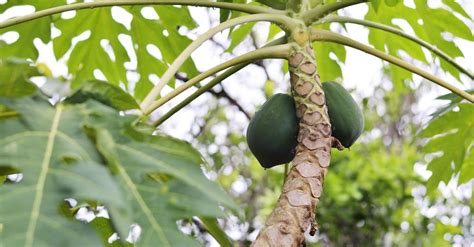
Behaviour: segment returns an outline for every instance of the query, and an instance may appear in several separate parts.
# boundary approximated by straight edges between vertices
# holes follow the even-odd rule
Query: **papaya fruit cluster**
[[[265,168],[270,168],[277,165],[288,163],[294,158],[299,126],[299,121],[296,115],[296,111],[294,99],[290,95],[284,94],[276,94],[269,99],[254,116],[251,120],[247,129],[247,142],[250,149],[261,165]],[[361,134],[364,128],[364,119],[360,108],[347,90],[341,84],[330,81],[322,83],[332,129],[332,136],[338,140],[344,147],[349,148],[357,139]]]

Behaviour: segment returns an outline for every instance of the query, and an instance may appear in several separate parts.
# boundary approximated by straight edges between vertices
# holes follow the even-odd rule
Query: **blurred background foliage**
[[[461,246],[472,242],[474,234],[470,183],[460,187],[456,184],[442,185],[440,189],[428,194],[425,185],[427,180],[424,155],[420,150],[422,146],[416,137],[417,131],[422,128],[421,123],[416,122],[411,109],[415,103],[415,93],[398,93],[378,87],[381,97],[362,98],[366,122],[366,130],[361,140],[349,150],[339,152],[334,149],[331,165],[325,181],[324,192],[317,211],[317,220],[319,224],[319,231],[316,237],[311,238],[311,246],[450,246],[455,243]],[[196,118],[194,122],[203,124],[192,132],[196,138],[194,143],[210,162],[208,170],[231,195],[235,196],[245,209],[246,219],[229,218],[221,222],[234,239],[239,240],[245,247],[254,236],[272,210],[281,190],[284,177],[284,166],[264,171],[248,150],[243,133],[246,126],[234,129],[230,128],[224,131],[218,129],[224,126],[233,126],[232,115],[241,113],[225,113],[238,110],[226,100],[217,98],[213,100],[214,104],[207,115]],[[377,109],[383,107],[387,113],[380,116]]]

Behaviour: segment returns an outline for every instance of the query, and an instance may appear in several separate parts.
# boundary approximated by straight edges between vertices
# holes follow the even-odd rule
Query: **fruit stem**
[[[398,58],[351,39],[342,35],[332,32],[324,30],[313,29],[311,31],[311,41],[327,41],[337,43],[343,45],[349,46],[356,49],[375,56],[387,61],[429,80],[447,89],[474,104],[474,95],[471,95],[467,92],[452,85],[438,77],[427,72],[413,65]]]
[[[285,45],[281,45],[270,47],[261,48],[251,52],[245,54],[220,64],[196,76],[174,90],[168,94],[157,100],[153,102],[143,111],[143,115],[148,115],[156,109],[167,102],[187,89],[192,86],[198,83],[209,76],[237,64],[249,62],[259,59],[266,58],[287,58],[290,48],[290,44]]]
[[[370,21],[353,18],[344,16],[328,15],[316,23],[317,24],[329,23],[333,22],[346,23],[350,23],[378,29],[389,32],[410,40],[426,48],[438,56],[442,58],[472,79],[474,79],[474,74],[469,71],[456,62],[447,54],[439,49],[435,46],[415,36],[406,33],[399,29],[386,25]]]
[[[296,26],[295,21],[287,16],[270,14],[257,14],[253,15],[244,16],[229,20],[220,24],[217,26],[210,29],[196,39],[184,50],[180,54],[162,76],[160,81],[147,95],[141,104],[141,108],[145,113],[145,109],[149,108],[150,104],[159,96],[161,91],[174,76],[181,66],[198,47],[217,33],[228,28],[244,23],[259,21],[268,21],[277,23],[283,26],[285,31],[289,31]]]
[[[250,62],[239,64],[231,67],[213,79],[208,83],[200,88],[192,94],[171,109],[156,121],[153,124],[153,126],[157,127],[187,105],[192,101],[204,93],[212,88],[217,84],[220,83],[228,77],[235,73],[249,64],[251,63]],[[264,46],[265,47],[282,44],[287,41],[284,37],[273,41]]]
[[[103,0],[101,1],[63,5],[38,11],[32,14],[12,18],[0,23],[0,29],[12,26],[33,20],[43,17],[68,11],[104,7],[128,5],[184,5],[204,7],[209,7],[226,9],[243,12],[251,14],[263,13],[272,14],[284,14],[284,11],[277,10],[265,7],[257,6],[254,5],[222,2],[200,1],[192,0]]]

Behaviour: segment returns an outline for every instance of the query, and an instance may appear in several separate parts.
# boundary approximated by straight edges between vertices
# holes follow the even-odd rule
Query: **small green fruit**
[[[261,108],[250,121],[247,131],[247,141],[251,151],[263,167],[268,168],[281,164],[287,163],[291,161],[295,154],[295,148],[297,144],[298,124],[298,119],[296,115],[295,104],[294,100],[290,95],[284,94],[276,94],[269,99]]]
[[[357,139],[361,134],[364,128],[364,118],[361,110],[348,91],[339,83],[330,81],[322,83],[322,84],[325,95],[328,112],[332,128],[332,136],[338,139],[344,147],[349,148]]]

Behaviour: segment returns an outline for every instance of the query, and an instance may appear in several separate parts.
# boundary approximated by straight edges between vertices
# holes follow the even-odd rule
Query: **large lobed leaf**
[[[224,216],[218,206],[219,204],[232,209],[236,209],[230,198],[218,187],[212,182],[206,179],[203,175],[199,165],[202,161],[200,155],[187,144],[162,136],[155,136],[129,129],[124,131],[129,138],[117,138],[117,134],[106,129],[110,129],[108,121],[112,120],[115,124],[129,121],[118,117],[113,112],[90,120],[91,125],[95,126],[92,131],[98,149],[114,171],[122,189],[127,196],[126,201],[132,208],[134,212],[138,212],[133,219],[143,228],[139,244],[143,246],[157,245],[161,246],[190,245],[195,247],[196,243],[190,238],[184,237],[176,227],[175,222],[179,219],[195,215],[217,217]]]
[[[30,81],[29,77],[39,74],[36,68],[30,66],[29,62],[25,60],[13,58],[3,59],[0,56],[0,74],[2,78],[0,80],[0,96],[22,96],[29,95],[33,94],[36,90],[36,86]]]
[[[394,24],[394,20],[398,19],[406,21],[413,30],[416,36],[428,42],[455,59],[464,55],[454,42],[448,40],[444,37],[447,32],[454,37],[470,41],[474,41],[473,31],[451,11],[441,8],[430,8],[426,0],[414,0],[416,8],[411,8],[404,5],[402,0],[398,4],[395,0],[392,5],[381,1],[377,1],[369,6],[369,10],[365,17],[365,19],[400,28],[398,25]],[[377,49],[390,53],[391,55],[400,56],[400,51],[403,51],[411,57],[429,65],[435,61],[428,61],[420,46],[411,41],[398,36],[374,29],[369,29],[369,42]],[[404,86],[403,81],[407,79],[411,79],[411,74],[403,71],[394,65],[389,64],[394,85],[397,89],[402,90]],[[441,68],[459,79],[460,72],[455,68],[442,59],[440,59]],[[458,4],[451,1],[443,1],[446,5],[462,15],[466,18],[466,14]]]
[[[50,39],[51,35],[51,25],[52,17],[45,17],[11,27],[0,30],[0,35],[12,31],[19,33],[19,39],[15,42],[9,45],[0,43],[0,58],[5,58],[13,56],[24,58],[30,58],[34,59],[38,58],[38,52],[32,42],[38,37],[43,43],[47,43]],[[10,0],[5,3],[0,5],[0,15],[9,9],[9,8],[17,6],[33,6],[36,11],[60,5],[66,4],[65,0],[36,1],[26,0]]]
[[[142,100],[153,86],[150,76],[153,75],[161,76],[180,53],[190,44],[191,40],[178,32],[177,28],[184,27],[191,29],[196,26],[187,8],[183,7],[180,8],[172,6],[158,6],[152,9],[159,16],[159,20],[145,18],[142,14],[143,7],[129,7],[125,9],[135,16],[132,21],[130,33],[137,58],[137,71],[141,76],[134,90],[135,96],[138,100]],[[179,71],[185,72],[190,78],[198,74],[197,70],[192,60],[188,59],[183,65]],[[161,58],[151,55],[148,51],[148,46],[154,46],[158,48],[161,54]]]
[[[429,191],[437,188],[438,184],[442,181],[448,183],[452,176],[460,172],[460,183],[465,183],[474,177],[472,166],[474,159],[474,105],[469,103],[460,103],[458,111],[450,111],[433,119],[430,123],[419,135],[421,137],[430,138],[423,149],[425,153],[431,153],[436,156],[429,162],[428,167],[432,174],[427,183],[427,187]]]
[[[9,246],[31,245],[36,246],[98,246],[101,242],[105,244],[113,231],[118,232],[121,239],[125,239],[131,223],[138,223],[142,230],[137,246],[198,246],[195,240],[182,234],[176,224],[176,220],[195,216],[218,217],[224,216],[219,206],[236,209],[230,197],[222,190],[204,176],[200,167],[202,160],[200,154],[187,143],[164,135],[151,135],[151,128],[144,126],[137,128],[133,125],[136,117],[120,115],[118,111],[93,100],[88,100],[79,104],[59,104],[53,107],[43,96],[35,95],[30,97],[14,98],[0,98],[3,105],[0,112],[12,111],[16,114],[0,118],[0,176],[21,172],[23,178],[18,184],[8,180],[0,188],[0,216],[3,226],[3,243]],[[81,202],[97,202],[107,207],[111,222],[97,218],[89,225],[66,216],[60,208],[69,197]],[[92,232],[93,228],[99,233],[100,239]],[[113,243],[117,246],[123,246],[118,242]]]
[[[73,18],[63,19],[58,15],[42,18],[0,30],[0,34],[15,32],[19,34],[19,39],[10,44],[0,42],[0,58],[6,58],[12,56],[23,58],[29,58],[35,61],[38,57],[38,52],[33,42],[37,37],[44,43],[52,42],[56,59],[67,58],[68,71],[72,78],[72,86],[77,89],[84,81],[96,79],[97,72],[101,72],[107,81],[115,85],[128,85],[127,71],[125,64],[131,60],[124,46],[119,39],[119,35],[130,35],[132,39],[132,50],[137,59],[137,66],[136,71],[139,75],[138,85],[132,85],[137,100],[141,100],[146,95],[153,85],[150,79],[151,75],[161,76],[167,68],[192,40],[178,32],[179,27],[185,26],[189,29],[195,28],[195,24],[186,7],[164,6],[154,7],[152,11],[156,11],[159,19],[155,20],[146,19],[142,14],[143,7],[139,6],[121,8],[133,15],[131,26],[129,29],[112,18],[112,8],[100,8],[75,11]],[[0,14],[14,6],[34,6],[35,11],[66,4],[65,0],[43,1],[15,1],[9,0],[4,5],[0,4]],[[193,62],[190,58],[179,71],[186,73],[188,77],[194,77],[198,72]],[[159,49],[162,57],[157,57],[150,54],[146,46],[153,45]],[[52,38],[51,31],[52,25],[60,31],[59,36]],[[84,40],[79,40],[74,46],[73,39],[81,34],[86,35]]]
[[[97,164],[100,159],[92,144],[83,133],[78,132],[83,112],[79,107],[66,107],[60,106],[53,108],[43,99],[37,97],[11,100],[2,99],[2,103],[15,110],[21,116],[13,120],[17,123],[14,131],[1,131],[0,152],[0,167],[11,167],[22,173],[23,177],[20,183],[8,183],[0,188],[0,217],[4,226],[4,243],[8,246],[68,246],[74,244],[79,244],[85,246],[96,246],[98,241],[95,235],[82,223],[68,219],[60,214],[58,210],[66,198],[76,198],[80,200],[100,200],[111,208],[119,210],[125,206],[115,182],[106,168]],[[82,238],[77,232],[89,234],[91,238]],[[4,120],[0,124],[4,128]]]
[[[321,80],[324,81],[334,80],[343,78],[342,71],[338,62],[344,63],[346,59],[346,51],[344,46],[338,44],[326,42],[314,42],[313,44],[317,65],[320,72]],[[330,30],[330,24],[322,24],[319,28],[327,30]],[[332,53],[334,57],[330,57]]]

